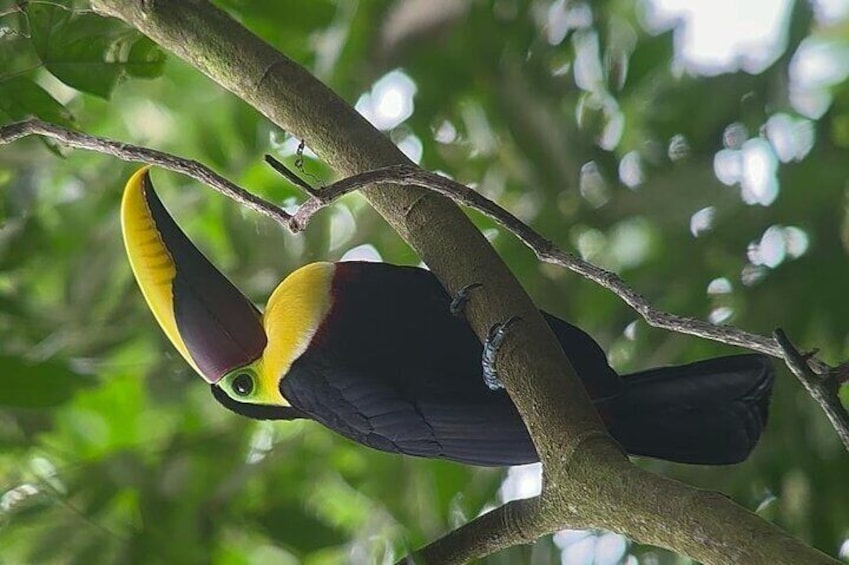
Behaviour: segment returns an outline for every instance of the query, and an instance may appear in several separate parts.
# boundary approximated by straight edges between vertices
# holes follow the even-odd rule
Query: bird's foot
[[[495,324],[491,327],[487,338],[484,344],[482,357],[483,379],[488,388],[492,390],[504,389],[504,387],[498,376],[495,364],[497,354],[505,339],[511,326],[522,319],[517,316],[513,316],[504,322]]]
[[[470,290],[484,286],[480,283],[471,283],[459,289],[449,305],[449,309],[451,314],[456,317],[461,317],[464,313],[465,307],[469,299]]]

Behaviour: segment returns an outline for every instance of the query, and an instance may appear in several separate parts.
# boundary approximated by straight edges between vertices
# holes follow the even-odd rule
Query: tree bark
[[[588,397],[539,312],[489,244],[454,204],[441,196],[418,189],[386,185],[364,191],[370,202],[415,250],[451,293],[474,281],[486,284],[475,294],[467,309],[468,320],[479,337],[484,337],[492,325],[517,314],[521,318],[496,360],[501,377],[525,421],[544,465],[544,489],[539,499],[519,506],[530,518],[519,520],[477,520],[419,553],[433,562],[459,562],[566,527],[597,527],[621,532],[635,540],[673,549],[705,563],[836,563],[719,494],[702,491],[634,467],[606,433]],[[285,57],[205,0],[92,0],[95,10],[124,20],[250,104],[276,124],[301,139],[344,176],[408,161],[398,149],[347,104],[300,66]]]

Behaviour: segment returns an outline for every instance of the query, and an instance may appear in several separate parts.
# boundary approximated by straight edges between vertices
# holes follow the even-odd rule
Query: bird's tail
[[[624,388],[621,394],[600,403],[599,408],[612,434],[623,446],[628,453],[693,464],[716,465],[737,463],[745,459],[754,447],[767,421],[768,405],[773,382],[773,372],[770,362],[765,356],[748,354],[718,358],[686,365],[653,369],[624,376]]]

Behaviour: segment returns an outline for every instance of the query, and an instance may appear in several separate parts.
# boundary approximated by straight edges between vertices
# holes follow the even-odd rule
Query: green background
[[[642,3],[606,1],[589,3],[509,0],[436,2],[227,0],[216,2],[257,33],[312,71],[353,104],[379,81],[406,76],[415,86],[413,115],[387,132],[395,142],[421,149],[421,165],[471,184],[560,245],[617,272],[662,309],[722,321],[765,335],[780,326],[804,349],[818,347],[822,359],[834,363],[849,357],[847,180],[849,176],[849,83],[840,72],[818,88],[827,103],[822,114],[803,116],[791,102],[793,57],[801,43],[819,41],[838,51],[849,48],[849,21],[822,21],[804,1],[796,4],[785,25],[785,47],[761,73],[731,71],[709,77],[681,71],[671,30],[650,33],[641,25]],[[515,490],[517,472],[502,490],[507,471],[387,455],[352,444],[312,423],[256,423],[225,412],[167,342],[141,299],[122,249],[118,212],[121,188],[135,166],[31,138],[0,148],[0,563],[384,563],[468,520]],[[119,23],[90,13],[83,2],[30,2],[26,8],[0,2],[0,120],[5,123],[31,116],[197,159],[273,202],[292,205],[304,197],[261,162],[269,151],[291,164],[296,141],[189,67]],[[754,455],[741,465],[713,469],[644,460],[639,464],[692,484],[719,490],[830,554],[837,555],[849,532],[849,458],[818,407],[780,364],[769,425]],[[260,305],[286,273],[312,260],[337,260],[353,248],[394,263],[418,264],[416,256],[356,194],[316,216],[305,235],[295,236],[186,178],[156,170],[155,180],[170,211],[217,265]],[[561,269],[539,263],[523,245],[476,213],[470,213],[541,307],[581,326],[599,340],[620,372],[732,353],[729,347],[650,328],[612,294]],[[486,563],[559,563],[563,547],[573,563],[584,563],[595,547],[597,562],[678,563],[682,558],[599,533],[572,533],[500,553]],[[777,197],[768,205],[746,204],[738,182],[726,187],[713,172],[717,153],[739,160],[742,149],[758,147],[776,162]],[[304,169],[321,182],[335,178],[325,165],[308,157]],[[692,217],[707,208],[708,225],[694,236]],[[776,160],[781,139],[792,144],[786,162]]]

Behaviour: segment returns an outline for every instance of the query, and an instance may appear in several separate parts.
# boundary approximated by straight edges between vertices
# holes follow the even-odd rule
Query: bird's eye
[[[253,378],[247,373],[240,373],[232,380],[232,389],[238,396],[248,396],[253,392],[254,386]]]

